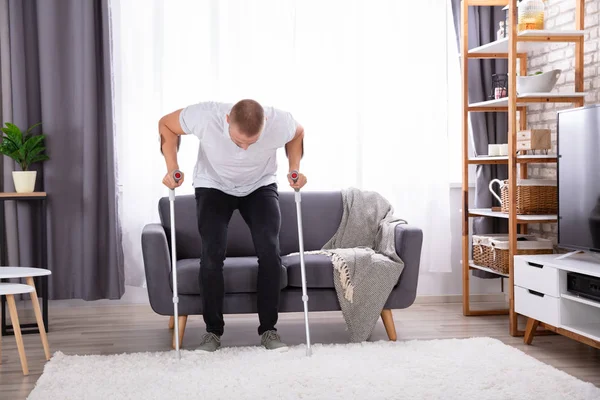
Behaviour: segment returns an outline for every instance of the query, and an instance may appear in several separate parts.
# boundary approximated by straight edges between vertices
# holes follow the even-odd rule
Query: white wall
[[[417,296],[453,296],[462,295],[462,231],[461,194],[461,187],[452,187],[449,191],[451,210],[452,255],[451,257],[452,269],[452,273],[428,273],[424,272],[420,273]],[[471,276],[470,280],[471,294],[485,294],[494,293],[501,294],[501,286],[500,279],[482,279]],[[469,203],[473,204],[474,200],[473,196],[474,190],[471,188]],[[507,281],[505,279],[505,290]]]

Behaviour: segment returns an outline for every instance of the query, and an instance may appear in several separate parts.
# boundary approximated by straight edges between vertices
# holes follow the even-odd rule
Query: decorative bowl
[[[561,74],[561,69],[554,69],[546,72],[528,76],[516,76],[516,88],[517,94],[534,93],[547,93],[552,91],[558,80]]]

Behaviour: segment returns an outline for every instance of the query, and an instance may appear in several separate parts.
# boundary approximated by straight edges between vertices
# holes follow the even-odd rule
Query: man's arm
[[[304,130],[301,124],[297,124],[296,132],[295,133],[294,138],[285,145],[286,154],[288,158],[289,162],[289,171],[298,170],[299,172],[300,162],[303,155],[303,146]]]
[[[161,152],[165,158],[167,168],[168,172],[178,169],[177,152],[178,151],[181,139],[181,135],[185,134],[179,121],[180,114],[183,109],[179,109],[162,117],[159,121],[159,131],[161,143]]]

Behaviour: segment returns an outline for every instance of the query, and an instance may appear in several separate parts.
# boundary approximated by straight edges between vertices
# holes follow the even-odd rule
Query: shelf
[[[526,93],[517,96],[517,107],[523,107],[531,103],[571,103],[578,102],[585,98],[586,92],[555,93]],[[498,99],[494,99],[470,104],[468,108],[469,111],[478,111],[482,112],[489,111],[505,111],[508,109],[509,97]]]
[[[557,155],[552,154],[548,155],[517,155],[517,163],[552,163],[557,162]],[[468,164],[508,164],[508,156],[476,156],[478,157],[473,157],[468,160]]]
[[[517,215],[517,223],[523,224],[536,223],[550,223],[557,222],[557,215]],[[489,209],[469,209],[469,216],[482,216],[500,218],[508,219],[510,214]]]
[[[563,325],[562,328],[563,329],[570,331],[597,341],[600,341],[600,323],[588,323],[586,324],[581,324]]]
[[[585,25],[585,0],[575,1],[573,26],[565,30],[555,27],[545,30],[530,30],[512,33],[514,26],[508,27],[511,36],[497,40],[495,33],[478,47],[469,49],[469,38],[475,27],[482,22],[472,17],[469,11],[469,6],[499,6],[512,9],[513,1],[503,0],[466,0],[461,2],[460,57],[462,76],[462,118],[463,177],[468,182],[462,182],[462,187],[467,188],[471,165],[507,165],[512,188],[519,176],[529,178],[528,165],[536,164],[557,165],[559,155],[527,152],[512,150],[509,156],[469,155],[468,145],[470,132],[469,125],[470,113],[481,112],[505,113],[508,121],[508,143],[515,143],[517,133],[521,127],[540,121],[528,121],[528,111],[537,105],[554,104],[576,107],[584,106],[586,94],[584,90],[585,60],[584,54],[586,29]],[[533,56],[556,47],[555,43],[562,43],[559,48],[565,47],[569,48],[574,78],[573,88],[556,88],[548,92],[524,93],[521,85],[517,85],[518,76],[527,73],[526,63]],[[469,105],[470,59],[506,59],[509,65],[511,90],[509,97],[494,99],[486,93],[478,103],[474,98]],[[469,258],[470,243],[468,239],[471,228],[468,220],[463,220],[462,231],[463,238],[461,263],[463,276],[463,315],[488,315],[489,312],[471,310],[471,289],[469,284],[472,270],[482,270],[500,277],[508,277],[509,317],[509,334],[514,337],[523,335],[514,307],[514,274],[502,275],[492,270],[475,265]],[[466,219],[476,217],[498,218],[513,222],[522,228],[530,224],[551,224],[559,222],[557,215],[525,215],[501,212],[500,207],[482,208],[471,208],[469,193],[463,193],[461,213]],[[600,336],[600,320],[584,320],[573,328],[583,337]],[[565,298],[560,304],[573,306],[588,307]],[[538,67],[544,70],[552,67],[545,59]],[[511,247],[508,255],[512,259],[516,250]],[[512,242],[516,233],[511,230],[510,234]],[[499,26],[489,27],[494,33]],[[512,24],[519,22],[511,18]],[[497,201],[489,205],[498,205]],[[486,71],[491,75],[494,71]]]
[[[484,271],[500,276],[508,278],[509,276],[508,274],[504,274],[497,271],[495,271],[489,268],[477,265],[472,261],[469,262],[469,267],[472,269],[476,269]]]
[[[585,30],[528,30],[519,33],[517,36],[517,53],[522,54],[535,50],[550,43],[565,42],[577,42],[585,35]],[[504,38],[472,49],[468,51],[468,58],[508,58],[509,42],[509,38]]]
[[[562,296],[561,297],[572,301],[584,304],[590,306],[598,308],[600,308],[600,302],[596,301],[595,301],[574,295],[572,294],[564,293],[560,295]]]

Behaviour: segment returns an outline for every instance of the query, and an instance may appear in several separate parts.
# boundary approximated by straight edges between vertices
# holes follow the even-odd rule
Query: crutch
[[[306,278],[304,256],[303,230],[302,225],[301,202],[301,195],[299,189],[295,189],[295,197],[297,216],[298,224],[299,246],[299,251],[301,268],[302,290],[302,299],[304,306],[304,314],[307,345],[307,350],[306,352],[307,356],[311,356],[310,333],[308,315],[308,298],[306,284]],[[299,177],[298,171],[291,171],[290,176],[293,182],[296,183]]]
[[[179,334],[178,311],[178,291],[177,276],[176,261],[175,222],[174,206],[175,200],[175,189],[170,189],[169,197],[170,203],[170,219],[171,235],[172,279],[173,294],[174,316],[174,330],[176,349],[178,359],[181,359],[180,351]],[[182,179],[182,174],[180,170],[175,170],[173,173],[173,179],[177,182]]]

